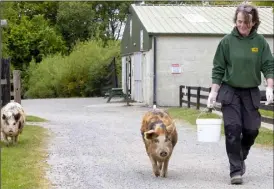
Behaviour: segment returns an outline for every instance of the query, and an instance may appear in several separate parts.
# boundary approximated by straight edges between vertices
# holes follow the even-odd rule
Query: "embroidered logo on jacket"
[[[251,51],[254,53],[257,53],[258,52],[258,48],[254,47],[252,49],[251,47]]]

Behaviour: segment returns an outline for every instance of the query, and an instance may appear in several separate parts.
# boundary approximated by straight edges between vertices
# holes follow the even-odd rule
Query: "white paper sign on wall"
[[[171,73],[174,74],[180,74],[182,72],[181,65],[179,64],[171,64]]]

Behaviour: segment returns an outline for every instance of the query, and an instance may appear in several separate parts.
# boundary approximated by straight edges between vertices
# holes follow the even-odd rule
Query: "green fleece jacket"
[[[233,87],[247,88],[252,87],[258,87],[261,83],[261,71],[265,78],[274,78],[274,58],[271,52],[269,45],[265,39],[260,33],[259,35],[255,29],[250,35],[246,37],[241,36],[238,31],[235,27],[230,34],[227,34],[220,42],[217,47],[213,62],[212,77],[212,83],[221,85],[222,81]]]

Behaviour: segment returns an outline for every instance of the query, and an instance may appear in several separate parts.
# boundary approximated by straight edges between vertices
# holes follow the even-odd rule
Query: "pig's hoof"
[[[161,172],[161,176],[160,174],[161,177],[166,177],[166,173],[165,172]]]
[[[156,170],[154,173],[156,177],[160,176],[160,174],[159,170]]]

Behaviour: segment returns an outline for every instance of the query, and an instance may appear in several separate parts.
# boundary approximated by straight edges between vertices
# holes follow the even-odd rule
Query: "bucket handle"
[[[206,112],[207,113],[209,113],[209,109],[210,110],[215,109],[213,110],[217,111],[213,105],[213,108],[203,108],[205,109],[201,111],[197,118],[198,119],[201,115],[202,114]],[[221,116],[217,114],[220,118],[221,119],[223,118]],[[208,111],[206,111],[207,109]]]

